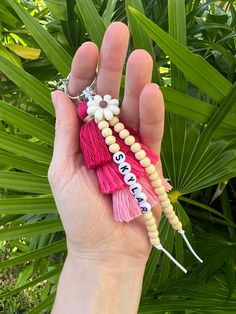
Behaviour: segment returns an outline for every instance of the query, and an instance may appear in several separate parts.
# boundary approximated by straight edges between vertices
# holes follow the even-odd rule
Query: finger
[[[128,126],[132,128],[136,131],[138,131],[139,125],[139,101],[141,92],[147,83],[151,82],[152,70],[152,66],[153,62],[151,56],[144,50],[139,49],[132,52],[128,60],[126,70],[126,77],[124,98],[121,110],[121,118]]]
[[[144,144],[156,153],[160,155],[161,143],[163,135],[164,125],[164,104],[163,97],[158,85],[152,83],[146,85],[142,91],[140,97],[140,107],[139,111],[140,115],[140,126],[139,130],[141,138],[142,143]]]
[[[120,22],[115,22],[110,25],[105,33],[100,53],[99,68],[98,70],[96,92],[101,95],[110,94],[114,98],[118,98],[119,94],[121,76],[124,63],[128,47],[129,33],[128,27],[124,24]]]
[[[98,47],[94,43],[90,42],[86,42],[80,46],[77,51],[73,59],[72,64],[70,77],[68,87],[68,93],[72,96],[76,96],[82,92],[85,88],[91,84],[95,76],[99,55]]]
[[[76,109],[72,101],[61,91],[54,91],[51,95],[56,114],[56,128],[54,144],[53,160],[57,163],[63,162],[67,160],[75,158],[79,151],[79,123],[78,119],[76,115]]]

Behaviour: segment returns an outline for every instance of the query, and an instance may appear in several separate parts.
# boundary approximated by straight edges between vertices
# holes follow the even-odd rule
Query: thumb
[[[63,162],[69,159],[74,159],[77,155],[80,149],[79,146],[79,121],[76,114],[76,108],[73,102],[61,91],[55,91],[51,93],[52,101],[55,109],[56,117],[56,125],[55,130],[56,128],[54,144],[53,160],[57,163]]]

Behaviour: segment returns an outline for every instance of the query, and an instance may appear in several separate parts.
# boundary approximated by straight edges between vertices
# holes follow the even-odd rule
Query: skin
[[[151,248],[142,216],[128,223],[116,223],[112,216],[112,207],[111,196],[103,195],[100,191],[95,172],[84,167],[79,145],[79,137],[80,123],[77,118],[75,105],[62,91],[56,91],[51,94],[56,114],[56,133],[53,157],[48,174],[49,180],[59,213],[63,223],[67,238],[68,255],[59,282],[57,294],[52,313],[136,313],[139,302],[144,270]],[[142,142],[154,151],[159,154],[163,132],[164,110],[163,98],[158,86],[151,83],[152,65],[152,58],[146,51],[138,49],[131,53],[127,61],[124,99],[122,103],[120,118],[124,124],[133,128],[140,133]],[[119,98],[120,81],[127,52],[129,37],[128,27],[124,23],[116,22],[110,25],[105,33],[100,51],[94,43],[86,42],[77,51],[73,60],[68,90],[70,95],[77,95],[93,81],[98,64],[98,70],[96,92],[101,95],[110,94],[114,98]],[[152,210],[158,221],[160,216],[160,210],[157,206]],[[157,166],[159,173],[162,173],[160,162]]]

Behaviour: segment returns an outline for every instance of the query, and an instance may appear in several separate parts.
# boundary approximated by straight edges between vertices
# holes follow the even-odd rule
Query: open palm
[[[112,216],[112,205],[111,196],[103,195],[100,191],[95,172],[84,167],[79,145],[79,122],[76,115],[76,106],[62,91],[56,91],[52,95],[56,113],[56,133],[53,157],[49,171],[49,180],[60,215],[66,232],[68,245],[68,252],[83,258],[89,258],[96,261],[110,261],[115,256],[120,258],[129,257],[145,260],[147,259],[151,248],[142,218],[142,216],[129,223],[117,223]],[[139,132],[142,142],[154,151],[159,154],[163,130],[164,108],[162,95],[157,85],[151,83],[152,69],[152,59],[148,53],[143,50],[135,50],[128,58],[126,70],[125,92],[121,110],[121,120],[128,126]],[[97,65],[99,64],[96,87],[96,93],[101,95],[110,94],[114,99],[119,97],[120,82],[128,46],[129,34],[127,26],[119,22],[115,22],[109,26],[105,34],[100,52],[94,43],[86,42],[79,48],[73,60],[68,90],[70,95],[79,95],[85,87],[91,84],[95,75]],[[161,165],[159,164],[158,169],[161,173]],[[160,212],[157,207],[156,216]]]

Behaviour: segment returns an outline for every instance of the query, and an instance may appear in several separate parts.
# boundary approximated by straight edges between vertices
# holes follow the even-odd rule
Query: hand
[[[76,115],[75,104],[61,91],[52,92],[52,97],[56,113],[56,134],[53,158],[49,170],[49,180],[67,237],[68,247],[68,253],[83,259],[88,259],[94,263],[106,265],[122,265],[123,261],[132,260],[141,264],[145,265],[151,249],[148,236],[141,216],[130,223],[118,223],[113,220],[111,196],[104,195],[100,192],[95,172],[84,167],[79,145],[79,133],[80,125]],[[151,84],[152,68],[152,58],[145,50],[135,50],[128,58],[126,70],[125,92],[122,106],[120,119],[128,126],[139,132],[143,143],[159,154],[163,132],[164,107],[162,95],[157,85]],[[100,54],[96,45],[91,42],[86,42],[78,49],[73,61],[68,89],[70,95],[77,95],[93,81],[98,61],[99,67],[97,78],[96,92],[101,95],[110,94],[114,99],[119,97],[120,82],[128,45],[129,33],[127,26],[119,22],[115,22],[109,26],[104,36]],[[161,211],[157,207],[155,214],[157,218]],[[162,168],[159,163],[159,174]]]

